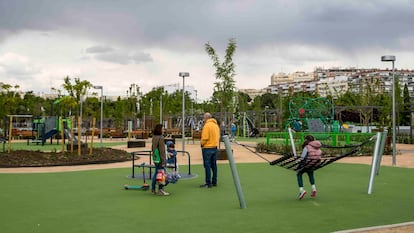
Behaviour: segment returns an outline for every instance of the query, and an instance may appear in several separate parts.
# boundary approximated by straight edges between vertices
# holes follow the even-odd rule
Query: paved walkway
[[[131,161],[106,164],[97,164],[74,166],[39,167],[6,168],[0,168],[0,173],[36,173],[59,172],[76,171],[102,169],[121,168],[131,167]],[[233,155],[236,163],[268,163],[264,159],[242,146],[232,143]],[[396,159],[397,163],[397,167],[403,167],[414,168],[414,145],[397,144],[397,155]],[[201,148],[198,141],[193,142],[191,141],[184,145],[184,150],[189,152],[191,156],[191,164],[202,164]],[[339,160],[338,163],[352,163],[371,164],[372,160],[372,156],[364,156],[360,157],[349,157]],[[150,141],[147,141],[145,148],[127,148],[126,143],[122,146],[116,146],[112,148],[127,150],[129,152],[141,150],[150,150],[151,146]],[[184,165],[188,164],[188,158],[186,154],[179,153],[177,157],[178,159],[178,164]],[[386,155],[382,157],[381,165],[386,166],[392,166],[392,156]],[[279,155],[271,154],[259,154],[263,157],[270,161],[271,161],[280,157]],[[144,157],[136,161],[136,163],[148,162],[148,158]],[[176,150],[182,150],[182,144],[179,140],[176,145]],[[243,142],[242,144],[250,146],[255,146],[255,143],[249,142]],[[228,160],[219,160],[218,163],[228,163]],[[224,143],[222,143],[221,148],[225,149]]]

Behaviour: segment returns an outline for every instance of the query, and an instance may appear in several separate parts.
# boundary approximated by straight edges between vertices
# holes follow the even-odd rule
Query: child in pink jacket
[[[311,166],[307,170],[306,166],[310,164],[314,165],[320,163],[322,151],[321,150],[322,144],[318,141],[311,135],[307,135],[304,142],[302,146],[303,150],[301,155],[302,163],[302,168],[298,170],[297,175],[297,180],[299,188],[299,194],[298,199],[301,200],[305,196],[307,192],[303,187],[303,181],[302,176],[305,171],[308,175],[312,190],[311,197],[316,197],[316,188],[315,183],[314,172]]]

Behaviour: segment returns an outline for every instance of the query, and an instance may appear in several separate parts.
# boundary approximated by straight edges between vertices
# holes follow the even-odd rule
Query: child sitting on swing
[[[173,165],[175,168],[176,169],[168,172],[167,171],[167,176],[166,178],[168,183],[176,183],[181,177],[178,172],[178,167],[177,160],[176,155],[177,157],[177,152],[175,149],[175,144],[171,141],[167,141],[166,146],[167,144],[167,165]]]
[[[307,135],[304,142],[302,146],[303,150],[301,156],[302,162],[300,166],[302,166],[297,173],[297,180],[299,188],[299,194],[298,199],[301,201],[307,192],[303,187],[303,181],[302,176],[305,171],[308,175],[312,190],[311,197],[316,197],[316,188],[315,183],[314,172],[312,168],[307,169],[307,163],[315,164],[320,162],[322,153],[321,149],[322,145],[320,141],[315,140],[315,138],[311,135]]]

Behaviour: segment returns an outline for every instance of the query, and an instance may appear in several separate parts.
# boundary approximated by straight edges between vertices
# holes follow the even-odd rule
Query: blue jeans
[[[231,131],[231,137],[229,138],[234,139],[235,137],[235,131]]]
[[[205,184],[210,185],[214,184],[213,185],[217,184],[217,148],[203,148],[202,151],[203,160],[203,164],[205,171]]]
[[[160,169],[164,169],[161,167],[161,163],[157,163],[159,164],[155,164],[155,170],[153,175],[152,178],[151,190],[154,191],[156,191],[156,181],[157,171]],[[162,190],[164,186],[164,185],[159,184],[159,190]]]

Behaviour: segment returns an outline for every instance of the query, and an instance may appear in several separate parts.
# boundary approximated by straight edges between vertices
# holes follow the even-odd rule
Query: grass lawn
[[[157,232],[202,233],[207,232],[323,232],[413,221],[414,217],[413,185],[414,169],[387,167],[382,167],[376,179],[372,195],[367,194],[370,169],[369,165],[332,164],[316,172],[318,195],[315,199],[307,196],[301,201],[297,201],[297,189],[295,172],[278,167],[270,166],[264,163],[238,164],[237,166],[247,206],[246,210],[240,208],[230,169],[227,164],[219,165],[219,187],[204,189],[198,187],[203,181],[203,168],[199,165],[192,166],[192,172],[198,174],[197,178],[186,180],[167,186],[166,190],[172,194],[168,197],[154,196],[149,191],[123,190],[123,184],[140,185],[143,180],[132,180],[126,177],[131,174],[130,168],[123,168],[75,172],[32,174],[0,174],[1,193],[0,232],[12,233],[31,232],[69,233],[78,232],[100,233]],[[187,171],[186,166],[180,166],[182,171]],[[310,189],[306,179],[305,187]]]

